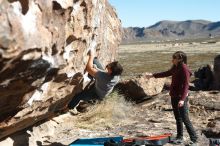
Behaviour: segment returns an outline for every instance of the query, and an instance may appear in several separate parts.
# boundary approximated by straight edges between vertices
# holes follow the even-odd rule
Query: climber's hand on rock
[[[88,55],[91,56],[95,56],[95,52],[94,49],[90,49],[88,52]]]

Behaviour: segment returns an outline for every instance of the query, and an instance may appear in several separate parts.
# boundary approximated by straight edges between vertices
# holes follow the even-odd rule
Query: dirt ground
[[[122,136],[126,138],[141,136],[149,136],[158,135],[166,133],[172,133],[174,137],[176,134],[175,120],[172,111],[170,103],[170,98],[167,91],[164,91],[151,99],[138,104],[129,103],[123,100],[125,99],[117,94],[107,100],[101,104],[93,106],[86,112],[78,113],[72,110],[65,113],[61,113],[56,117],[47,120],[37,124],[29,128],[14,134],[0,141],[0,145],[7,146],[61,146],[68,145],[78,138],[110,137],[117,136]],[[196,68],[200,65],[204,64],[213,60],[213,56],[220,53],[220,43],[202,43],[194,42],[196,43],[172,44],[148,44],[126,45],[120,46],[119,55],[120,61],[124,61],[125,69],[129,71],[124,74],[129,76],[132,73],[139,73],[149,71],[161,70],[170,66],[170,62],[168,59],[173,52],[180,50],[185,51],[191,58],[194,54],[194,60],[191,60],[190,65]],[[197,101],[206,100],[202,103],[209,103],[214,102],[219,103],[220,99],[220,91],[217,91],[213,94],[207,91],[191,91],[189,104],[190,108],[190,118],[194,126],[199,137],[198,146],[208,146],[209,141],[204,134],[203,131],[209,129],[218,129],[214,123],[214,119],[220,119],[220,111],[211,108],[201,104],[197,104],[191,101]],[[185,129],[184,131],[184,140],[185,142],[189,141],[189,137]],[[142,56],[134,56],[142,54],[144,60],[140,60]],[[164,146],[172,146],[172,144],[167,144]],[[201,59],[201,54],[206,55]],[[155,62],[158,59],[160,63]],[[139,59],[139,63],[136,59]]]
[[[175,137],[176,131],[175,122],[170,104],[170,98],[167,91],[165,91],[151,99],[138,104],[129,103],[123,100],[121,96],[115,95],[101,104],[90,107],[89,111],[77,114],[72,110],[58,116],[44,123],[37,125],[25,131],[20,132],[13,135],[0,142],[0,145],[4,144],[16,146],[27,146],[25,145],[38,146],[42,145],[59,146],[68,145],[78,138],[87,138],[106,137],[123,136],[124,138],[128,138],[140,136],[149,136],[160,135],[166,133],[172,133]],[[220,111],[208,110],[201,106],[189,104],[190,108],[190,117],[199,137],[199,146],[208,146],[209,141],[202,131],[208,128],[207,126],[209,122],[217,117],[220,117]],[[205,97],[211,101],[220,101],[220,91],[213,95],[209,92],[198,92],[192,91],[189,99]],[[186,144],[189,140],[189,137],[185,129],[184,131],[184,140]],[[172,144],[167,144],[164,146],[172,146]]]

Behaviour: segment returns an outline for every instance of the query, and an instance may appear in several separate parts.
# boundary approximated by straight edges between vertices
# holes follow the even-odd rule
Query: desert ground
[[[98,137],[105,137],[122,136],[126,138],[140,136],[144,136],[159,135],[165,133],[172,133],[174,137],[176,133],[175,122],[170,103],[170,98],[167,90],[164,90],[163,92],[153,97],[152,100],[143,101],[142,103],[137,104],[125,101],[123,97],[116,93],[111,94],[107,99],[100,104],[91,106],[86,112],[77,112],[72,110],[64,113],[58,113],[57,117],[45,121],[23,131],[17,133],[7,138],[0,142],[0,145],[9,145],[14,142],[13,146],[42,146],[40,145],[61,146],[68,145],[75,140],[79,138]],[[130,78],[144,72],[150,72],[161,71],[170,67],[172,53],[180,50],[187,53],[189,61],[189,65],[193,71],[204,65],[213,63],[214,57],[220,53],[220,42],[215,43],[195,43],[155,44],[144,44],[122,45],[120,46],[118,59],[123,64],[125,71],[122,78]],[[219,118],[220,114],[219,110],[212,110],[200,105],[190,102],[190,117],[199,137],[199,146],[208,146],[209,141],[204,134],[203,131],[207,129],[209,124],[214,120]],[[190,100],[193,99],[218,102],[220,101],[220,91],[190,91]],[[185,129],[184,134],[184,141],[189,141],[188,135]],[[164,146],[172,146],[171,144],[167,144]]]
[[[196,70],[200,67],[209,64],[213,64],[214,58],[214,57],[220,53],[220,42],[211,43],[203,42],[187,42],[183,43],[171,43],[149,44],[139,44],[125,45],[121,45],[119,48],[119,59],[122,63],[125,69],[125,76],[129,76],[145,72],[155,72],[165,70],[170,68],[171,64],[172,54],[177,51],[182,51],[186,53],[188,57],[188,65],[192,71]]]

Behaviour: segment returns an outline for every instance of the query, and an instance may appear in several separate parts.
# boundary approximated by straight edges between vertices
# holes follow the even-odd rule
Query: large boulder
[[[49,1],[41,0],[25,0],[21,1],[15,0],[0,0],[0,92],[0,139],[10,134],[30,126],[40,121],[54,116],[56,112],[62,110],[74,95],[82,90],[83,84],[83,73],[88,58],[87,53],[90,48],[96,48],[97,56],[104,65],[110,61],[114,60],[117,56],[117,49],[121,39],[121,23],[113,9],[106,0],[64,0],[66,1],[58,0]]]
[[[155,95],[159,94],[162,90],[164,86],[165,82],[165,78],[153,78],[147,79],[144,74],[140,75],[128,80],[121,81],[121,82],[117,84],[116,88],[121,94],[125,95],[126,99],[132,101],[139,102],[145,99],[148,99]]]
[[[220,55],[217,55],[214,59],[214,65],[209,65],[203,66],[203,67],[198,69],[198,70],[194,72],[194,74],[196,78],[193,82],[196,90],[219,90],[220,88]]]
[[[214,89],[218,89],[219,91],[220,87],[220,55],[217,55],[214,59]]]
[[[204,66],[200,68],[196,71],[194,73],[195,78],[196,78],[193,82],[196,90],[211,90],[213,87],[214,78],[213,73],[213,66],[211,65],[207,65],[205,66]]]

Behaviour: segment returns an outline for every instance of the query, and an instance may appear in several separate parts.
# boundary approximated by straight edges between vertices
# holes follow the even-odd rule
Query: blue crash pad
[[[109,137],[105,138],[107,137],[103,138],[84,138],[78,139],[69,145],[70,146],[104,146],[104,142],[106,142],[112,140],[116,142],[119,142],[123,140],[123,137],[119,136],[120,137]]]

